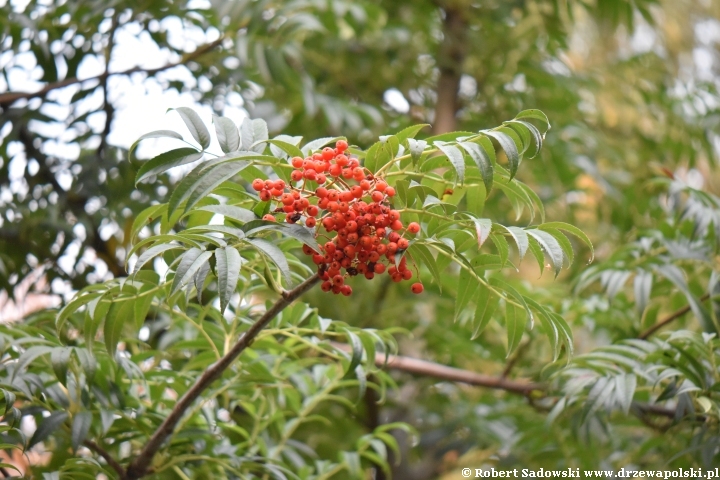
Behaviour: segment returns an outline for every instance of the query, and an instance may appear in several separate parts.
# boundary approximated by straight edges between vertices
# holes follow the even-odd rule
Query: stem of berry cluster
[[[145,445],[137,457],[131,462],[126,471],[123,480],[137,480],[148,474],[152,459],[168,437],[170,436],[185,412],[192,404],[214,381],[218,379],[239,355],[252,344],[257,335],[283,310],[299,297],[318,283],[320,276],[316,273],[293,289],[287,292],[254,323],[250,327],[235,344],[217,363],[213,364],[177,402],[172,410]]]

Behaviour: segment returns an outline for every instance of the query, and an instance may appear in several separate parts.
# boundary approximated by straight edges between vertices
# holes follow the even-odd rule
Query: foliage
[[[288,178],[293,169],[283,162],[311,139],[345,135],[354,152],[398,189],[392,205],[402,211],[403,221],[423,224],[404,255],[425,286],[422,296],[386,275],[351,280],[352,296],[331,296],[315,287],[280,315],[212,387],[232,386],[194,409],[156,458],[166,479],[189,475],[314,475],[323,470],[345,479],[357,464],[375,478],[418,479],[457,478],[462,467],[544,468],[707,467],[717,463],[718,211],[718,142],[717,1],[641,1],[332,2],[114,2],[6,2],[0,8],[1,70],[0,153],[0,298],[23,290],[22,280],[44,269],[56,293],[88,287],[61,315],[42,311],[3,327],[6,416],[2,426],[5,444],[20,445],[41,437],[30,454],[60,445],[70,453],[84,433],[126,467],[178,399],[263,311],[317,270],[295,236],[305,231],[263,223],[257,192],[246,187],[256,178]],[[186,150],[148,161],[135,158],[148,150],[116,142],[126,87],[132,83],[153,92],[175,90],[193,98],[219,124],[159,137],[161,148]],[[470,387],[391,364],[378,368],[371,353],[352,346],[429,360],[513,385],[517,390]],[[40,473],[67,469],[67,478],[114,468],[86,445],[75,454],[55,455]],[[149,66],[121,56],[128,33],[165,53]],[[235,126],[220,118],[239,105],[254,120]],[[222,159],[214,166],[203,129],[215,130]],[[536,107],[553,119],[549,133],[543,118],[513,118],[517,112]],[[182,260],[201,273],[174,281]],[[324,399],[308,416],[302,411],[305,398]],[[232,296],[235,279],[222,265],[243,264]],[[263,240],[279,247],[288,263],[263,248]],[[171,163],[199,162],[197,172],[189,164],[164,173]],[[125,259],[133,268],[148,261],[126,281]],[[99,65],[93,78],[84,77],[93,61]],[[24,354],[22,375],[11,376]],[[284,445],[285,425],[296,425]],[[275,454],[276,465],[257,460]]]

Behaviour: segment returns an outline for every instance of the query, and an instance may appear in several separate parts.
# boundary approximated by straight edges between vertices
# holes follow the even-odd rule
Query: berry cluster
[[[303,250],[319,268],[322,290],[350,295],[353,289],[345,283],[347,277],[362,275],[368,279],[387,272],[394,281],[410,280],[413,276],[404,256],[396,266],[395,256],[409,247],[409,241],[404,234],[417,234],[421,228],[415,221],[405,227],[398,211],[392,208],[390,201],[396,193],[394,188],[359,165],[358,160],[345,154],[348,143],[340,139],[334,148],[327,147],[307,158],[295,157],[291,159],[293,170],[291,176],[292,182],[302,182],[300,186],[286,185],[285,181],[255,179],[251,185],[259,194],[261,200],[279,202],[273,213],[285,213],[285,222],[296,223],[304,219],[305,226],[314,228],[319,220],[326,234],[316,233],[317,238],[323,237],[328,241],[321,243],[319,253],[305,244]],[[425,290],[421,282],[412,284],[411,291],[418,294]],[[275,214],[266,214],[263,219],[276,222]]]

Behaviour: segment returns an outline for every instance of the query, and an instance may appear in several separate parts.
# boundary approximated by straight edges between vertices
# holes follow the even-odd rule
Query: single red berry
[[[344,140],[338,140],[336,143],[336,147],[339,152],[342,152],[348,149],[348,143]]]
[[[424,291],[424,287],[422,283],[418,282],[417,282],[413,284],[412,283],[411,290],[414,294],[419,294],[423,292]]]
[[[320,187],[315,190],[315,194],[319,197],[317,198],[324,198],[328,196],[328,190],[324,187]]]
[[[321,287],[322,291],[327,292],[331,290],[332,288],[332,283],[329,281],[324,281],[321,285]]]
[[[343,285],[344,283],[344,278],[342,275],[336,274],[338,275],[333,276],[332,279],[334,285]]]
[[[385,189],[385,193],[388,197],[392,197],[395,196],[396,192],[394,188],[392,187],[388,187]]]
[[[335,153],[333,149],[329,147],[325,147],[322,152],[322,159],[327,160],[328,160],[332,159],[335,155]]]
[[[412,222],[408,225],[407,229],[410,233],[415,234],[417,234],[420,230],[420,225],[416,222]]]
[[[252,188],[256,191],[262,191],[265,187],[264,181],[260,179],[254,179],[252,183]]]
[[[401,230],[403,227],[403,225],[401,221],[399,220],[395,220],[390,226],[392,230]]]
[[[407,280],[411,279],[413,275],[411,270],[403,270],[401,274],[403,279],[406,280]]]
[[[343,285],[340,289],[341,293],[345,296],[350,296],[352,293],[352,288],[348,285]]]
[[[407,249],[409,245],[409,241],[407,239],[403,238],[402,238],[397,241],[398,248],[403,250]]]
[[[291,179],[296,182],[302,180],[303,176],[303,172],[300,170],[294,170],[291,174]]]
[[[272,196],[269,190],[262,190],[261,192],[260,190],[259,196],[262,201],[269,201],[272,197]]]
[[[276,220],[276,219],[273,215],[269,214],[265,214],[262,218],[263,220],[268,221],[275,222]]]
[[[315,181],[319,184],[324,184],[327,180],[326,175],[319,173],[317,176]]]
[[[381,202],[384,196],[383,193],[379,192],[380,191],[376,191],[371,194],[371,197],[374,202]]]
[[[314,228],[315,227],[317,222],[315,218],[313,217],[307,217],[305,221],[305,225],[310,228]]]
[[[303,166],[303,158],[297,156],[292,158],[291,163],[293,166],[294,167],[299,169],[300,168]]]

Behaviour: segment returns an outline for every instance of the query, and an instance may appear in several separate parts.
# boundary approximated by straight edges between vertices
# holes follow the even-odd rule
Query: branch
[[[509,392],[527,396],[533,391],[544,391],[548,388],[542,384],[524,381],[509,380],[501,377],[494,377],[470,371],[447,366],[433,362],[397,355],[388,355],[386,360],[386,355],[382,353],[377,353],[375,359],[375,365],[382,368],[386,367],[390,369],[436,378],[443,380],[463,383],[476,386],[504,390]],[[350,346],[333,342],[334,347],[350,352]]]
[[[658,330],[664,326],[670,323],[688,313],[691,309],[690,304],[684,307],[679,309],[668,316],[643,332],[637,337],[640,339],[646,339]],[[710,298],[710,294],[708,293],[700,297],[699,301],[702,302]]]
[[[153,458],[164,442],[171,434],[185,412],[192,404],[214,381],[218,379],[239,355],[252,344],[255,338],[279,313],[296,299],[309,290],[319,281],[319,277],[317,272],[293,289],[287,292],[251,326],[227,353],[216,363],[209,368],[205,372],[196,382],[178,401],[170,413],[148,441],[140,453],[128,467],[123,480],[136,480],[146,475]]]
[[[147,69],[139,67],[134,67],[130,69],[119,72],[105,72],[98,76],[85,79],[80,79],[76,77],[65,79],[57,82],[49,83],[39,90],[35,92],[11,92],[0,94],[0,107],[6,107],[18,100],[23,99],[29,99],[37,97],[43,97],[48,93],[53,90],[88,81],[97,80],[103,82],[108,76],[115,75],[129,75],[133,73],[140,72],[146,73],[150,76],[162,71],[182,65],[203,55],[216,47],[222,43],[226,37],[222,36],[216,40],[199,47],[194,52],[184,55],[180,61],[168,64],[164,66],[152,69]]]
[[[98,156],[102,158],[107,145],[107,138],[110,133],[115,110],[113,105],[109,99],[108,82],[109,72],[109,68],[115,44],[115,35],[116,31],[119,26],[119,15],[116,13],[113,17],[111,27],[108,36],[108,46],[105,55],[105,75],[101,82],[103,90],[103,109],[106,115],[104,128],[101,136],[101,140],[97,150]]]
[[[125,472],[122,466],[105,450],[96,443],[90,440],[84,440],[83,445],[89,449],[102,457],[110,467],[114,469],[119,475],[121,479],[125,479]]]

